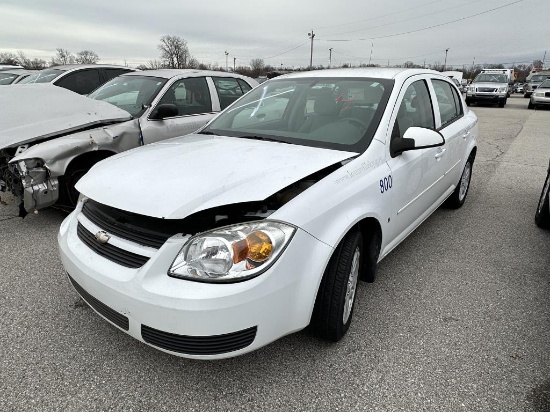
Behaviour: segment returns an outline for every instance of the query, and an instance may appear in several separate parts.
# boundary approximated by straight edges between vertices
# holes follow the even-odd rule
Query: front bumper
[[[140,341],[165,352],[184,357],[202,359],[227,358],[255,350],[285,335],[302,329],[309,324],[318,286],[333,249],[302,230],[298,229],[287,248],[271,268],[256,278],[238,283],[224,284],[201,283],[168,277],[167,272],[174,258],[188,238],[180,235],[173,236],[159,249],[143,246],[121,238],[112,238],[109,243],[146,256],[149,260],[142,267],[135,269],[124,267],[92,251],[77,235],[78,222],[92,233],[102,230],[80,213],[81,205],[62,222],[58,238],[62,262],[75,289],[94,310],[111,323]]]
[[[539,106],[543,106],[550,105],[550,96],[546,97],[547,96],[536,96],[536,94],[533,94],[531,97],[531,103],[534,105]]]
[[[494,93],[466,92],[466,99],[471,102],[492,102],[497,103],[503,101],[507,98],[507,92],[499,93]]]

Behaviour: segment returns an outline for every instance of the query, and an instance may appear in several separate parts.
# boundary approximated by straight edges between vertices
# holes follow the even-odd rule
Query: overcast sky
[[[237,66],[248,65],[252,58],[263,58],[266,64],[279,67],[308,67],[310,58],[309,31],[314,31],[313,64],[328,66],[330,48],[332,48],[332,65],[367,63],[371,62],[385,66],[410,61],[419,64],[443,63],[448,48],[447,65],[459,67],[485,63],[530,63],[535,59],[542,59],[547,49],[546,62],[550,62],[550,0],[259,0],[159,0],[155,1],[125,0],[0,0],[0,52],[24,51],[28,57],[50,61],[57,47],[67,49],[74,53],[86,49],[96,51],[102,63],[127,64],[132,67],[159,58],[158,45],[160,37],[166,34],[179,36],[187,40],[190,53],[202,63],[226,66],[226,50],[230,68],[235,57]]]

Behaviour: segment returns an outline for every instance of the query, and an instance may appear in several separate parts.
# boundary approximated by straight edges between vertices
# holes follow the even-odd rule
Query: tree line
[[[250,60],[249,65],[236,67],[234,59],[232,65],[223,66],[202,63],[192,56],[186,40],[178,36],[163,35],[157,47],[160,53],[159,58],[150,60],[145,64],[137,66],[138,69],[145,70],[161,69],[163,68],[213,70],[224,71],[229,69],[243,75],[255,77],[275,75],[279,72],[289,71],[310,70],[310,67],[297,69],[283,68],[278,68],[265,64],[263,59],[258,58]],[[68,49],[58,48],[49,63],[42,59],[29,59],[21,49],[16,53],[0,53],[0,64],[19,65],[27,69],[41,69],[58,65],[73,64],[95,64],[99,61],[99,57],[93,50],[83,50],[73,54]],[[453,70],[464,72],[464,79],[473,79],[482,69],[493,68],[505,68],[504,64],[490,64],[466,66],[454,69],[437,62],[429,65],[418,65],[410,60],[401,65],[392,65],[392,67],[421,68],[430,68],[438,71]],[[542,68],[543,62],[536,59],[531,65],[521,64],[512,66],[517,74],[517,80],[523,82],[533,68]],[[377,64],[359,64],[358,67],[381,67]],[[348,63],[340,64],[340,68],[355,67]],[[322,64],[311,69],[315,70],[326,69]]]

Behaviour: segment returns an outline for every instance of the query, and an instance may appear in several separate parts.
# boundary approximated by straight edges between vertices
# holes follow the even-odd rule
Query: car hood
[[[503,83],[485,82],[482,82],[478,83],[472,83],[471,85],[478,88],[480,87],[487,88],[493,88],[497,89],[501,87],[508,87],[508,85],[507,83]]]
[[[26,84],[3,88],[0,92],[0,105],[2,112],[0,119],[0,149],[7,147],[24,144],[65,134],[98,124],[129,120],[133,117],[127,112],[109,103],[91,99],[60,87],[49,84]]]
[[[77,189],[86,196],[106,205],[135,213],[159,218],[180,219],[202,210],[224,205],[263,200],[299,180],[327,167],[357,155],[357,153],[241,138],[199,135],[194,134],[150,145],[117,155],[99,163],[77,183]]]

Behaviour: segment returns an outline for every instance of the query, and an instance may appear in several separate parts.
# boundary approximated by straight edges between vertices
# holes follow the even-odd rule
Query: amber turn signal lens
[[[269,258],[273,251],[273,245],[270,238],[266,233],[260,231],[256,231],[249,234],[246,239],[248,244],[248,253],[247,258],[255,262],[263,262]]]

